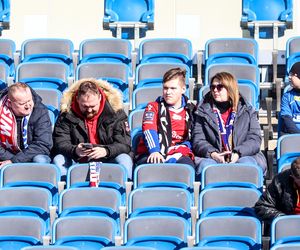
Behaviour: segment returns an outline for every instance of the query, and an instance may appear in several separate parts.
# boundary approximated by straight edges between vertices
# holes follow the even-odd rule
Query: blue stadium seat
[[[101,249],[103,250],[158,250],[155,248],[150,247],[138,246],[116,246],[112,247],[105,247]]]
[[[119,164],[109,163],[102,163],[101,170],[100,178],[100,182],[99,186],[102,187],[112,188],[118,190],[122,196],[122,203],[124,206],[126,199],[126,184],[128,177],[127,171],[125,167]],[[73,165],[68,169],[67,178],[67,188],[84,187],[89,187],[89,163],[83,163],[81,164],[77,164]]]
[[[143,116],[144,112],[145,109],[141,107],[142,108],[138,108],[131,111],[128,117],[128,121],[131,132],[132,131],[136,128],[141,127],[142,125]]]
[[[286,67],[285,78],[285,82],[289,82],[288,76],[290,70],[295,63],[300,61],[300,36],[296,36],[288,39],[286,43]]]
[[[300,134],[285,134],[287,135],[283,135],[278,139],[277,144],[277,153],[276,151],[277,158],[277,162],[278,166],[281,166],[286,163],[290,163],[296,158],[300,155],[300,149],[299,145]]]
[[[232,216],[216,216],[206,217],[199,220],[197,224],[196,243],[197,246],[207,246],[218,247],[222,246],[231,247],[235,249],[244,250],[260,250],[262,241],[261,226],[260,221],[256,218],[248,216]]]
[[[128,216],[131,218],[138,216],[142,216],[153,215],[158,216],[162,215],[177,216],[181,217],[190,221],[191,217],[191,208],[193,204],[193,198],[189,192],[185,189],[180,188],[160,187],[154,187],[152,188],[138,188],[132,191],[129,196],[128,212]]]
[[[283,244],[279,244],[274,246],[269,249],[272,250],[299,250],[300,248],[300,241],[299,243],[295,243]]]
[[[0,23],[2,23],[1,26],[0,31],[0,35],[2,31],[4,29],[9,29],[10,23],[10,11],[11,13],[10,4],[10,0],[1,0],[0,3]]]
[[[146,39],[141,42],[139,48],[139,58],[140,64],[144,63],[155,62],[179,63],[183,63],[189,67],[192,76],[192,61],[193,57],[192,52],[193,54],[192,43],[188,39],[174,38],[154,38],[152,39]]]
[[[201,174],[201,191],[208,188],[229,187],[240,187],[253,188],[262,191],[263,185],[263,174],[262,170],[259,166],[251,164],[245,164],[239,163],[231,164],[225,163],[227,164],[216,164],[210,165],[204,168]]]
[[[114,245],[117,228],[116,222],[112,219],[108,217],[94,216],[89,216],[77,216],[63,217],[55,220],[53,225],[52,236],[52,242],[54,245],[79,247],[81,249],[97,250],[101,249],[106,246],[110,246]]]
[[[162,82],[163,76],[169,69],[176,68],[181,68],[186,70],[187,71],[186,76],[186,85],[188,89],[189,87],[189,79],[191,75],[188,66],[182,63],[168,62],[150,62],[152,63],[147,63],[141,64],[137,67],[136,71],[135,80],[135,88],[137,88],[145,86],[162,86]]]
[[[253,208],[255,204],[261,195],[260,191],[254,188],[232,187],[221,187],[219,188],[207,188],[201,191],[199,199],[199,215],[203,218],[209,216],[237,215],[248,216],[252,216],[257,217]]]
[[[22,43],[21,50],[21,63],[28,62],[44,62],[42,61],[51,62],[61,62],[66,64],[69,68],[69,75],[72,76],[73,74],[73,61],[72,54],[74,51],[74,47],[72,41],[68,39],[44,38],[39,38],[35,39],[30,39],[26,40]]]
[[[0,61],[0,90],[1,90],[5,89],[8,85],[7,84],[7,79],[9,76],[9,69],[8,65]]]
[[[13,163],[7,165],[1,169],[1,187],[23,187],[27,186],[32,187],[39,187],[44,188],[50,191],[52,195],[52,205],[57,207],[58,203],[58,183],[60,180],[60,172],[57,166],[53,164],[29,163]]]
[[[0,39],[0,62],[2,62],[6,64],[9,68],[9,74],[6,76],[14,76],[15,70],[14,58],[14,54],[16,51],[16,46],[14,41],[9,39]],[[0,15],[1,17],[1,13],[0,11]]]
[[[104,5],[104,9],[103,28],[107,30],[110,29],[112,32],[114,37],[129,39],[144,37],[147,30],[153,29],[154,23],[154,0],[127,0],[126,2],[122,0],[105,0]]]
[[[124,39],[112,38],[101,38],[97,39],[87,39],[81,42],[79,48],[79,64],[89,62],[116,62],[123,63],[131,67],[131,55],[132,47],[130,41]]]
[[[15,82],[22,82],[27,84],[33,88],[52,88],[60,90],[62,92],[68,87],[68,83],[69,69],[67,65],[61,62],[26,62],[18,65],[16,72]]]
[[[76,247],[62,246],[47,245],[49,246],[39,246],[25,247],[20,250],[80,250]]]
[[[46,228],[46,232],[49,233],[50,225],[50,206],[52,206],[52,196],[49,190],[43,188],[35,187],[30,187],[5,187],[0,189],[0,217],[5,216],[31,216],[41,218],[45,222]],[[56,208],[54,211],[56,212]]]
[[[244,38],[214,38],[216,39],[211,39],[206,42],[205,47],[205,57],[206,67],[212,64],[219,63],[240,63],[253,64],[258,65],[258,43],[254,39]]]
[[[117,222],[118,228],[118,233],[123,226],[120,221],[120,206],[122,205],[122,201],[121,194],[117,190],[110,188],[92,188],[88,187],[86,188],[70,188],[63,191],[60,196],[59,204],[58,217],[75,216],[83,216],[87,215],[92,216],[102,216],[109,217],[113,219]],[[124,212],[122,220],[126,219],[125,218],[125,206],[123,210]]]
[[[43,241],[43,237],[46,235],[45,230],[45,222],[41,219],[37,217],[29,216],[0,216],[0,249],[20,249],[24,247],[30,246],[41,245]]]
[[[300,243],[300,227],[299,229],[300,216],[298,215],[289,215],[287,216],[281,216],[276,218],[272,221],[271,228],[271,242],[270,242],[272,247],[280,244],[287,245],[291,244],[292,243]]]
[[[190,224],[184,219],[179,217],[171,216],[142,216],[128,219],[125,224],[124,237],[124,243],[128,246],[145,246],[154,247],[161,250],[172,250],[179,249],[183,247],[187,246],[187,236],[190,235]]]
[[[129,66],[123,63],[117,62],[88,62],[80,64],[77,68],[76,77],[77,80],[85,78],[92,78],[105,80],[112,84],[113,86],[121,91],[123,95],[123,101],[127,104],[129,101],[129,79],[130,70]]]
[[[242,0],[242,10],[241,27],[249,29],[252,35],[255,31],[255,23],[262,27],[259,30],[259,38],[272,38],[274,34],[273,33],[273,27],[275,23],[278,27],[278,36],[284,36],[284,30],[288,28],[292,28],[293,22],[293,5],[292,0],[275,0],[271,1],[267,0]]]

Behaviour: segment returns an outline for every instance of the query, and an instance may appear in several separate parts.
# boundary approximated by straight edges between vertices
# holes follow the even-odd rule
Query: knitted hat
[[[291,68],[289,73],[296,74],[297,74],[298,78],[300,75],[300,62],[295,62],[297,63],[293,64],[292,68]]]

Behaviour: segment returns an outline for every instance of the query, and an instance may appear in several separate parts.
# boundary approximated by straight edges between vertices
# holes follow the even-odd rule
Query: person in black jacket
[[[53,161],[61,170],[62,176],[66,175],[67,168],[71,166],[74,162],[84,163],[94,161],[109,162],[113,162],[121,164],[125,166],[128,172],[128,179],[132,177],[132,160],[128,153],[131,151],[130,141],[130,133],[127,120],[127,116],[123,109],[123,105],[121,93],[111,85],[105,81],[93,79],[81,79],[72,85],[64,94],[61,103],[61,112],[55,125],[53,136],[54,144],[54,153],[59,155],[56,155]]]
[[[291,168],[279,173],[275,176],[270,184],[255,205],[255,211],[258,217],[262,220],[270,224],[274,218],[285,215],[300,214],[300,202],[299,198],[300,184],[300,156],[291,163]]]
[[[13,163],[37,162],[42,163],[49,163],[52,159],[49,157],[52,146],[52,127],[48,111],[41,98],[38,94],[24,83],[15,83],[2,91],[0,94],[0,168],[8,164]]]

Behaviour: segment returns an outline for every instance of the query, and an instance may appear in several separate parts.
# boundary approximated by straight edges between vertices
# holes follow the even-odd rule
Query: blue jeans
[[[132,172],[133,162],[131,158],[128,154],[122,153],[115,157],[114,159],[106,161],[101,161],[104,163],[115,163],[123,165],[127,170],[129,180],[130,179],[132,179]],[[77,163],[70,158],[63,156],[65,155],[59,154],[54,157],[53,162],[55,165],[59,167],[61,172],[61,176],[65,176],[67,175],[67,171],[70,166],[74,164],[76,164]]]
[[[210,158],[202,158],[196,157],[195,162],[197,166],[196,171],[197,176],[200,176],[202,171],[206,166],[214,164],[218,164],[219,163]],[[236,163],[240,163],[253,164],[257,165],[257,161],[251,156],[244,156],[240,158],[239,159]]]
[[[49,163],[51,162],[51,158],[47,155],[46,155],[38,154],[40,155],[36,155],[33,159],[32,162],[37,163]]]

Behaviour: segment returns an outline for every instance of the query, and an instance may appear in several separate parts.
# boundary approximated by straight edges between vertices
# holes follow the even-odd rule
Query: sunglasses
[[[221,91],[225,86],[222,84],[219,84],[215,85],[210,85],[210,90],[213,91],[216,87],[217,91]]]

